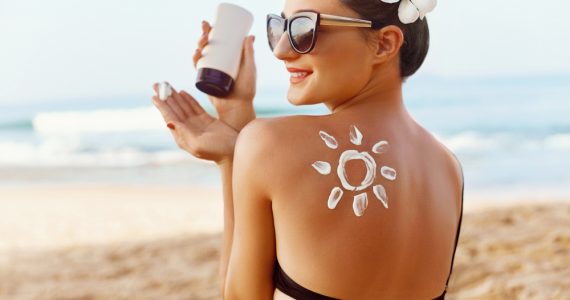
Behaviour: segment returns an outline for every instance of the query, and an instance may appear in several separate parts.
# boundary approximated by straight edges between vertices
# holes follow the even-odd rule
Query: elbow
[[[227,300],[231,300],[238,299],[238,298],[235,292],[231,287],[232,286],[226,286],[226,282],[225,277],[220,279],[220,294],[222,299]]]
[[[244,295],[242,295],[237,287],[230,285],[232,284],[225,285],[225,283],[221,286],[221,291],[222,299],[227,300],[239,300],[252,299],[250,298],[244,298]]]
[[[220,282],[219,286],[220,294],[222,299],[226,299],[225,294],[225,285],[224,287],[225,283],[223,279]]]
[[[248,286],[244,285],[244,282],[232,281],[231,278],[222,278],[220,284],[220,294],[222,299],[227,300],[270,300],[274,299],[274,289],[273,285],[269,286],[266,288]]]
[[[235,289],[232,289],[231,286],[223,286],[221,291],[222,299],[227,300],[239,300],[239,296],[236,293]]]
[[[268,291],[267,293],[263,292],[256,292],[253,294],[248,292],[246,293],[242,288],[241,290],[236,287],[232,288],[233,287],[226,287],[222,292],[222,299],[227,300],[258,300],[256,299],[265,300],[270,300],[274,299],[274,295],[273,291]]]

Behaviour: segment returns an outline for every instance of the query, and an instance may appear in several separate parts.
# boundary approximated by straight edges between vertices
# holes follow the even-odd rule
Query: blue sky
[[[179,89],[192,89],[196,73],[190,61],[200,33],[200,19],[212,20],[217,4],[224,1],[187,1],[175,0],[159,1],[109,0],[87,1],[59,0],[0,0],[0,104],[103,97],[144,96],[151,95],[150,85],[157,81],[168,80]],[[518,76],[559,73],[570,73],[570,42],[565,37],[570,26],[570,2],[557,0],[546,3],[527,0],[488,0],[468,1],[462,0],[440,1],[434,11],[428,15],[432,35],[430,53],[418,74],[452,77]],[[243,6],[252,11],[255,17],[252,33],[258,37],[255,44],[259,89],[288,86],[288,75],[281,62],[274,58],[268,48],[264,28],[265,13],[279,13],[283,8],[284,1],[236,0],[230,2]]]

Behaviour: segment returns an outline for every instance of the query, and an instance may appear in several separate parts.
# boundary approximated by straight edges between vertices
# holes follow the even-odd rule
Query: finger
[[[253,35],[251,36],[247,36],[244,40],[242,48],[242,55],[240,63],[240,68],[247,67],[248,67],[253,63],[254,59],[254,53],[253,42],[255,38]]]
[[[155,95],[158,97],[159,93],[159,83],[154,83],[153,86],[153,90]]]
[[[207,24],[205,28],[205,26],[202,27],[203,32],[198,41],[198,48],[201,49],[207,44],[209,36],[210,30],[211,32],[211,27],[207,27],[209,26]]]
[[[244,43],[245,44],[244,47],[245,51],[244,52],[244,62],[247,64],[245,65],[251,64],[254,60],[254,49],[253,44],[255,40],[255,36],[251,35],[250,37],[249,35]]]
[[[203,49],[208,43],[208,36],[211,30],[211,26],[205,21],[202,21],[202,28],[203,32],[197,44],[197,48],[193,56],[193,64],[196,69],[198,60],[202,57],[202,53],[201,53]]]
[[[179,120],[178,119],[178,117],[166,103],[158,98],[158,96],[152,96],[152,101],[155,106],[160,112],[165,122],[170,122]]]
[[[174,99],[177,105],[181,108],[184,113],[186,119],[187,118],[196,115],[191,106],[186,100],[184,96],[183,97],[182,92],[176,94],[176,98],[175,96]]]
[[[175,104],[173,104],[173,98],[175,91],[171,85],[167,82],[164,82],[168,85],[168,89],[170,89],[169,94],[166,99],[162,99],[158,96],[160,88],[160,84],[156,83],[153,86],[154,91],[157,96],[156,98],[158,102],[154,104],[161,107],[168,107],[168,111],[171,115],[173,119],[174,118],[181,120],[185,119],[184,113],[181,111],[180,107]],[[165,96],[164,94],[163,97]]]
[[[184,130],[185,125],[184,127],[180,122],[174,121],[170,121],[172,122],[168,122],[167,126],[170,130],[170,132],[175,140],[176,144],[181,148],[183,149],[187,149],[187,139],[191,138],[191,134],[189,137]]]
[[[155,94],[160,100],[165,101],[172,93],[172,89],[171,85],[167,82],[163,82],[159,83],[154,83],[153,87]]]
[[[211,26],[206,20],[202,20],[202,29],[203,31],[207,31],[211,30],[212,27]]]
[[[256,37],[252,35],[245,38],[244,40],[241,60],[240,61],[240,70],[238,75],[238,79],[241,76],[246,76],[243,78],[249,78],[248,74],[253,74],[254,77],[256,73],[256,68],[255,64],[253,43]]]
[[[198,48],[198,49],[202,50],[208,43],[208,36],[205,32],[204,35],[202,35],[197,44]]]
[[[172,108],[175,113],[179,116],[181,120],[186,120],[190,115],[186,109],[179,103],[182,102],[181,96],[177,92],[173,92],[172,96],[167,99],[166,101]]]
[[[188,146],[195,144],[195,141],[199,134],[194,128],[192,128],[181,122],[175,121],[170,121],[167,125],[176,141],[179,146],[188,150],[190,150]]]
[[[202,37],[207,37],[211,31],[212,29],[212,28],[208,22],[204,20],[202,22]]]
[[[200,49],[196,49],[196,50],[193,56],[193,62],[194,68],[197,68],[197,65],[198,61],[202,56]]]
[[[193,138],[197,136],[197,131],[193,128],[189,126],[184,123],[177,121],[173,121],[168,123],[173,125],[174,126],[169,126],[167,127],[173,130],[176,130],[181,133],[186,134],[191,134],[187,137]]]
[[[173,111],[178,117],[179,120],[184,120],[188,117],[181,107],[178,103],[181,99],[180,96],[176,90],[171,86],[172,92],[171,96],[167,98],[166,103],[170,106]]]
[[[205,113],[207,113],[206,112],[196,99],[189,94],[185,91],[181,91],[181,93],[180,93],[186,101],[192,108],[193,112],[198,115]]]

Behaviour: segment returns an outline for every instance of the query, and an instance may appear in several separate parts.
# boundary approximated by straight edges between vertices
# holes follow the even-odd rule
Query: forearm
[[[222,161],[217,163],[219,169],[221,173],[223,191],[224,223],[224,230],[223,232],[219,274],[220,282],[220,291],[223,298],[227,273],[233,240],[234,226],[234,215],[233,196],[232,183],[233,161],[233,156],[227,158]],[[218,116],[227,124],[233,128],[239,133],[247,124],[256,118],[256,114],[252,104],[233,109],[240,109],[240,113],[238,114],[227,111],[222,112],[218,110]]]
[[[227,271],[233,238],[234,226],[234,213],[232,189],[232,181],[233,157],[227,159],[217,164],[221,172],[222,183],[223,187],[224,226],[222,246],[221,252],[219,276],[220,280],[220,290],[223,296]]]

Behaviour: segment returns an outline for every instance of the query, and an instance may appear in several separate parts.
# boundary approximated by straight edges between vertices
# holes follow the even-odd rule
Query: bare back
[[[385,298],[435,298],[442,293],[449,273],[461,207],[461,172],[452,154],[421,126],[391,127],[381,122],[339,120],[329,116],[293,116],[274,119],[272,126],[280,139],[271,158],[273,172],[270,180],[272,204],[275,224],[277,259],[285,272],[296,282],[313,291],[342,298],[376,299]],[[373,182],[360,191],[346,190],[346,183],[354,187],[361,186],[370,171],[362,160],[354,159],[340,164],[339,159],[346,150],[355,150],[359,153],[367,152],[373,159],[376,167]],[[366,193],[367,205],[361,216],[357,216],[353,207],[354,196]],[[329,208],[329,197],[334,187],[342,189],[342,195],[334,209]],[[361,144],[356,146],[349,136],[353,124],[362,135]],[[386,192],[386,204],[379,200],[372,188],[380,184]],[[385,166],[396,171],[396,178],[391,180],[379,171]],[[324,141],[322,131],[334,138],[339,145],[334,149]],[[318,161],[329,163],[331,168],[327,175],[326,167],[320,171],[312,165]],[[373,147],[382,140],[388,143],[387,151],[373,151]],[[342,183],[338,171],[339,164],[344,165],[346,182]],[[291,299],[277,289],[275,299]]]

